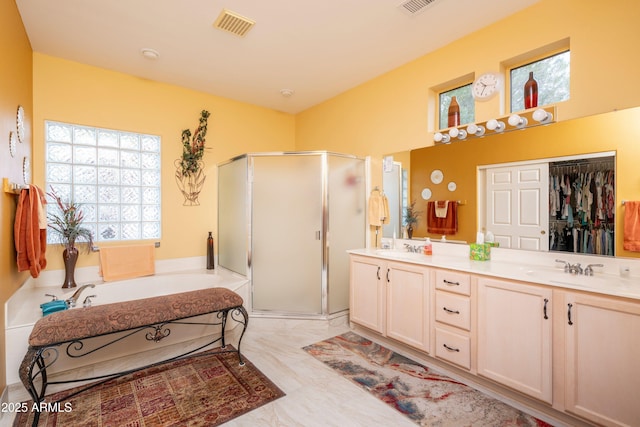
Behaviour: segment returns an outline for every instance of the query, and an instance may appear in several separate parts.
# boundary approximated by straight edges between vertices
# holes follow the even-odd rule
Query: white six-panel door
[[[548,163],[532,163],[532,164],[509,166],[486,169],[486,220],[485,229],[492,232],[500,247],[547,251],[549,246],[549,221],[548,206],[549,188]]]

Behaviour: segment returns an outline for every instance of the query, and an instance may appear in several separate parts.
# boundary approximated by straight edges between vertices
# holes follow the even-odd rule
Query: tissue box
[[[487,244],[492,247],[499,247],[499,243],[497,242],[488,242],[484,243]]]
[[[490,260],[490,253],[492,244],[488,243],[476,244],[478,243],[471,243],[470,246],[470,260],[485,261]]]

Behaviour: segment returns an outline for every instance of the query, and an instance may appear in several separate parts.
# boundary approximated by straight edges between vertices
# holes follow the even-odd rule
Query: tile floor
[[[344,316],[331,321],[275,319],[252,317],[242,344],[242,353],[285,392],[286,396],[228,422],[225,426],[254,426],[355,427],[385,426],[404,427],[415,427],[414,423],[367,392],[358,387],[303,351],[302,347],[345,332],[350,329]],[[7,388],[9,402],[19,402],[28,398],[21,384],[14,384]],[[1,413],[0,426],[10,426],[12,417]]]

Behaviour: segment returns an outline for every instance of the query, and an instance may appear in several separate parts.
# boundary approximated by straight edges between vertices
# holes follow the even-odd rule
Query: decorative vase
[[[525,84],[524,89],[524,99],[525,109],[535,108],[538,104],[538,85],[536,81],[533,76],[533,72],[529,72],[529,78]]]
[[[207,270],[211,270],[215,268],[214,253],[214,240],[211,232],[208,233],[207,244]]]
[[[73,288],[77,286],[74,278],[75,268],[79,253],[77,248],[71,247],[63,251],[63,258],[65,269],[65,277],[64,282],[62,286],[63,289],[68,288]]]
[[[452,96],[449,108],[448,109],[448,127],[454,127],[460,125],[460,108],[456,98],[456,96]]]
[[[409,239],[411,239],[413,234],[413,227],[410,225],[408,225],[406,231],[407,229],[407,235]]]
[[[181,159],[177,159],[175,162],[176,170],[175,177],[177,185],[184,197],[184,206],[195,206],[199,205],[198,198],[206,177],[203,172],[204,162],[200,161],[197,162],[198,166],[194,172],[183,173],[183,169],[181,165]]]

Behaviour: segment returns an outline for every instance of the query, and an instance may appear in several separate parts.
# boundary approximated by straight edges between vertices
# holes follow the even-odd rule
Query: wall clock
[[[475,81],[472,86],[472,94],[475,100],[480,101],[487,101],[503,90],[503,78],[501,74],[493,72],[481,74]]]

